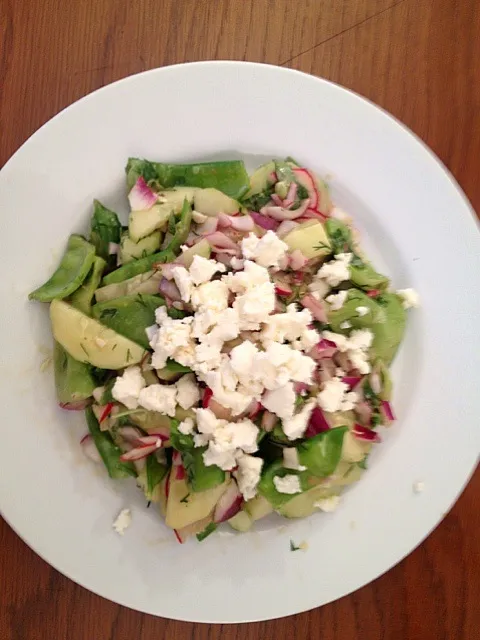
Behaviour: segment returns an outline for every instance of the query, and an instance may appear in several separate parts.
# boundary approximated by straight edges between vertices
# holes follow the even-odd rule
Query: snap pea
[[[149,341],[146,334],[146,329],[155,323],[155,310],[159,307],[165,305],[165,300],[159,296],[142,294],[133,294],[105,302],[95,304],[92,308],[92,316],[103,324],[147,349],[149,348]]]
[[[347,332],[341,326],[347,321],[350,326],[347,333],[352,329],[363,329],[367,328],[373,331],[376,324],[385,322],[386,315],[382,307],[375,302],[375,299],[368,296],[361,290],[352,288],[347,291],[347,296],[341,308],[334,311],[330,310],[327,313],[328,317],[328,321],[333,331],[337,333],[343,333]],[[367,310],[364,315],[360,315],[357,309]]]
[[[76,360],[69,355],[59,343],[55,342],[53,356],[55,386],[58,400],[60,405],[64,406],[73,405],[91,397],[96,384],[91,374],[89,366]]]
[[[385,318],[384,322],[375,324],[372,328],[374,334],[374,338],[371,349],[373,356],[379,358],[387,365],[390,365],[395,356],[404,334],[406,325],[406,313],[401,300],[397,295],[393,293],[385,292],[375,298],[376,303],[381,306],[382,310],[385,314]]]
[[[97,255],[103,258],[107,263],[109,269],[114,268],[116,263],[116,254],[110,254],[110,243],[119,244],[121,235],[121,226],[117,214],[104,206],[98,200],[94,200],[94,210],[91,221],[91,228],[90,241],[95,247]]]
[[[120,458],[122,451],[114,442],[111,435],[108,431],[101,431],[97,420],[92,409],[88,406],[86,413],[87,426],[99,453],[104,463],[108,473],[111,478],[122,478],[137,475],[133,464],[129,462],[122,462]]]
[[[249,188],[249,178],[243,162],[239,160],[184,164],[159,163],[137,158],[129,158],[126,168],[128,189],[132,188],[140,175],[148,182],[154,182],[159,186],[167,189],[177,186],[187,186],[203,188],[215,188],[235,199],[241,198]]]
[[[307,490],[310,486],[309,480],[310,476],[308,472],[304,471],[300,472],[295,470],[284,468],[282,460],[277,460],[268,465],[263,471],[258,487],[258,493],[264,497],[271,504],[274,509],[277,509],[299,494],[287,494],[278,492],[273,481],[275,477],[283,477],[287,475],[295,475],[299,477],[300,484],[302,492]]]
[[[121,282],[151,270],[154,263],[165,263],[174,261],[180,249],[181,245],[185,242],[191,227],[192,217],[192,212],[191,205],[185,200],[178,220],[176,223],[174,235],[167,247],[161,251],[141,259],[132,261],[122,266],[103,278],[103,284],[108,285]]]
[[[305,440],[296,447],[300,464],[306,466],[309,473],[318,477],[325,477],[331,475],[335,470],[341,458],[344,435],[348,430],[348,426],[340,426],[318,434],[312,438]]]
[[[203,531],[197,534],[196,535],[197,540],[200,542],[204,540],[212,533],[216,530],[217,526],[217,524],[213,522],[210,522]]]
[[[43,302],[50,302],[55,299],[62,299],[72,294],[75,290],[79,288],[87,276],[92,266],[95,256],[95,247],[89,243],[80,235],[72,234],[69,239],[66,251],[59,266],[50,279],[41,286],[29,294],[29,298]]]
[[[70,301],[72,305],[87,315],[91,315],[92,301],[96,290],[100,283],[106,263],[103,258],[96,256],[94,259],[93,265],[87,277],[79,288],[73,293]]]

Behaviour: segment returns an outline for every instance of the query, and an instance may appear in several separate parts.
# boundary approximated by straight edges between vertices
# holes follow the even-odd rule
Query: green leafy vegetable
[[[151,499],[154,491],[166,475],[168,471],[168,467],[165,465],[160,463],[154,454],[152,454],[147,457],[145,466],[146,472],[147,484],[146,489],[148,493],[147,499]]]
[[[122,462],[120,459],[122,452],[119,447],[115,444],[109,432],[100,430],[99,424],[91,408],[86,408],[86,416],[88,428],[99,453],[104,463],[108,473],[113,478],[121,478],[137,475],[133,464],[129,462]]]
[[[106,264],[105,260],[103,258],[96,256],[94,260],[93,265],[87,277],[79,288],[71,295],[70,303],[75,307],[87,315],[91,314],[92,301],[96,290],[100,283]]]
[[[196,537],[198,541],[202,541],[215,531],[217,527],[217,523],[211,522],[203,531],[196,535]]]
[[[95,247],[97,255],[103,258],[107,263],[109,270],[115,266],[117,258],[115,254],[111,255],[109,249],[110,243],[119,244],[121,235],[121,226],[117,214],[104,206],[98,200],[94,200],[94,210],[91,222],[91,228],[90,241]]]
[[[77,402],[91,397],[96,385],[95,381],[92,376],[89,365],[77,361],[68,354],[59,343],[55,342],[53,356],[55,384],[57,397],[60,404],[68,404]]]
[[[317,477],[325,477],[333,474],[341,458],[343,440],[348,427],[341,426],[321,433],[311,438],[300,443],[297,448],[299,463],[307,467],[308,472]]]
[[[309,488],[309,482],[310,474],[307,472],[300,472],[283,467],[283,460],[277,460],[264,468],[258,487],[258,493],[268,500],[275,510],[277,509],[299,494],[287,494],[278,492],[273,481],[275,477],[283,477],[287,475],[298,475],[302,492]]]

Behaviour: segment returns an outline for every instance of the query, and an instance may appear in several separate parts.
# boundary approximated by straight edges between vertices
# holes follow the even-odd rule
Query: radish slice
[[[315,319],[322,323],[328,323],[327,315],[322,302],[316,300],[312,295],[308,294],[301,299],[300,302],[302,306],[310,310],[312,314]]]
[[[91,404],[91,398],[86,398],[88,399],[84,399],[66,403],[59,403],[59,405],[62,409],[72,411],[76,411],[83,410]]]
[[[105,408],[102,413],[99,420],[99,424],[100,424],[106,420],[112,411],[114,404],[114,403],[109,402],[105,407]]]
[[[361,401],[363,402],[358,402],[354,409],[357,416],[360,421],[364,424],[370,424],[371,422],[373,412],[371,406],[365,401]]]
[[[283,237],[298,226],[298,223],[292,220],[285,220],[281,222],[276,231],[277,235],[281,238]]]
[[[281,297],[287,297],[291,295],[293,290],[286,285],[282,283],[281,285],[280,283],[275,285],[275,294]]]
[[[118,428],[118,433],[127,443],[135,444],[142,435],[141,431],[135,427],[128,426]]]
[[[274,206],[266,206],[261,209],[260,214],[267,215],[275,219],[280,221],[287,220],[293,220],[303,215],[308,208],[309,204],[309,199],[305,199],[302,203],[298,209],[292,210],[286,209],[282,207]]]
[[[385,422],[388,424],[396,420],[391,404],[387,401],[382,401],[381,404],[381,412]]]
[[[82,448],[84,454],[90,459],[95,462],[101,462],[102,459],[95,444],[91,435],[87,434],[81,439],[80,444]]]
[[[296,394],[302,394],[303,392],[307,391],[309,387],[310,386],[303,382],[295,382],[294,385],[294,390]]]
[[[276,424],[278,420],[277,416],[271,412],[267,411],[263,412],[261,423],[261,427],[264,431],[268,432],[272,431]]]
[[[322,432],[330,430],[330,425],[326,419],[324,414],[320,407],[316,406],[313,410],[311,415],[307,429],[304,434],[304,438],[310,438]]]
[[[179,543],[183,544],[191,536],[202,532],[212,521],[210,516],[207,517],[199,521],[195,522],[180,529],[174,530],[174,533]]]
[[[153,445],[149,445],[136,447],[125,453],[120,456],[120,460],[125,462],[130,461],[139,460],[146,457],[157,449],[157,444]]]
[[[367,296],[372,297],[370,298],[374,298],[376,297],[380,294],[380,290],[376,289],[372,289],[372,290],[367,291]]]
[[[283,207],[288,209],[289,208],[294,204],[296,198],[298,187],[297,183],[296,182],[292,182],[289,187],[289,189],[287,193],[287,195],[283,202]]]
[[[279,223],[274,219],[261,214],[256,212],[249,212],[250,217],[252,218],[255,224],[262,228],[266,230],[270,230],[277,231],[277,236],[278,234]]]
[[[159,436],[150,435],[146,436],[142,436],[137,438],[136,443],[139,446],[151,445],[155,445],[156,448],[160,448],[162,445],[162,438]]]
[[[296,271],[300,270],[307,264],[308,260],[302,253],[299,249],[295,249],[290,255],[289,259],[289,263],[292,270]]]
[[[140,176],[128,195],[128,198],[130,205],[132,211],[141,211],[150,209],[157,201],[157,196],[147,184],[142,176]]]
[[[315,360],[329,359],[334,355],[337,350],[336,344],[330,340],[322,339],[318,344],[314,346],[312,350],[309,353],[309,357]]]
[[[308,208],[304,214],[303,218],[308,219],[320,219],[321,222],[325,221],[328,217],[316,209]]]
[[[308,191],[310,203],[310,207],[313,209],[317,209],[319,201],[319,196],[314,177],[307,169],[303,168],[292,168],[296,181]]]
[[[116,243],[110,242],[108,246],[108,254],[110,255],[114,255],[118,254],[120,246],[118,243]]]
[[[262,407],[261,403],[257,400],[253,400],[247,409],[248,413],[248,417],[252,420],[256,418]]]
[[[171,281],[164,277],[163,277],[159,285],[159,292],[166,296],[170,301],[174,301],[181,302],[181,295],[175,283]]]
[[[342,382],[348,385],[350,389],[350,390],[357,386],[357,384],[361,381],[362,377],[352,376],[345,376],[342,378]]]
[[[360,440],[368,441],[373,442],[380,442],[381,440],[380,436],[373,430],[357,423],[354,426],[354,427],[352,432],[354,436]]]
[[[156,427],[148,430],[148,434],[155,437],[159,438],[163,441],[165,441],[169,440],[170,436],[170,431],[168,427]]]
[[[203,394],[202,401],[202,407],[204,408],[208,408],[211,400],[213,396],[213,391],[208,387],[206,387]]]
[[[236,482],[232,481],[217,503],[214,512],[214,516],[213,518],[215,523],[221,523],[233,517],[241,508],[243,502],[243,498],[237,486]]]
[[[175,479],[177,480],[181,480],[185,479],[186,475],[185,469],[183,465],[180,465],[175,467]]]

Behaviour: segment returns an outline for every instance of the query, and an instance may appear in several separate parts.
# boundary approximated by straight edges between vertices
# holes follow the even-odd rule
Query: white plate
[[[0,506],[5,518],[34,550],[65,575],[102,596],[141,611],[172,618],[208,622],[233,622],[274,618],[313,608],[345,595],[381,575],[418,545],[451,507],[475,466],[479,448],[480,397],[478,391],[480,241],[471,210],[460,189],[434,156],[398,122],[368,102],[336,85],[287,69],[233,62],[209,62],[159,69],[120,81],[84,98],[55,117],[30,138],[0,172],[0,190],[2,275],[0,286],[2,305],[1,357]],[[337,512],[279,526],[275,520],[246,535],[216,535],[201,544],[178,545],[131,483],[113,482],[82,457],[77,441],[85,431],[83,415],[71,415],[56,408],[51,369],[42,373],[39,367],[51,345],[46,305],[27,302],[27,293],[50,274],[71,231],[86,231],[93,197],[125,212],[124,164],[129,155],[169,161],[246,157],[250,166],[269,155],[298,157],[307,166],[332,175],[333,193],[339,204],[355,215],[373,257],[392,276],[395,287],[412,286],[420,292],[423,308],[411,314],[405,343],[395,364],[395,405],[399,418],[371,459],[370,470],[359,484],[349,491]],[[132,506],[133,523],[123,538],[114,533],[110,525],[123,506]],[[308,542],[308,552],[290,552],[289,540]],[[425,491],[417,496],[411,489],[414,482],[425,481]]]

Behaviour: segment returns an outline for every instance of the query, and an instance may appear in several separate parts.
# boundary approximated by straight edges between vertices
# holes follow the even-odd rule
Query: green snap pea
[[[103,258],[107,263],[109,269],[114,268],[117,258],[115,254],[110,254],[110,243],[119,244],[122,230],[117,214],[104,206],[98,200],[94,200],[94,210],[91,221],[91,228],[90,241],[95,247],[97,255]]]
[[[55,299],[63,299],[70,295],[79,288],[87,276],[92,266],[95,256],[95,247],[89,243],[80,235],[72,234],[69,239],[66,251],[59,266],[50,279],[41,286],[29,294],[29,298],[43,302],[50,302]]]
[[[59,404],[67,408],[83,401],[91,397],[96,384],[91,374],[89,365],[80,362],[71,357],[63,348],[63,347],[55,341],[53,355],[55,386]]]
[[[79,288],[73,293],[70,301],[72,305],[87,315],[91,315],[92,302],[95,292],[99,285],[106,265],[105,261],[103,258],[96,256],[94,260],[93,265],[87,277]]]
[[[130,462],[123,462],[119,459],[123,452],[114,442],[111,435],[108,431],[101,431],[99,424],[91,407],[86,408],[86,418],[89,431],[110,477],[115,478],[122,478],[137,475],[134,465]]]

